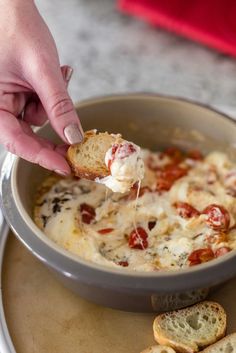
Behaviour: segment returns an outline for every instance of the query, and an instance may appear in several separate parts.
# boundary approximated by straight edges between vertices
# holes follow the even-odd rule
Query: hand
[[[54,129],[63,141],[70,144],[80,142],[83,138],[83,131],[67,90],[67,84],[73,70],[67,66],[60,68],[57,51],[54,41],[48,29],[32,0],[0,0],[0,33],[5,34],[0,36],[0,142],[11,152],[31,162],[36,163],[50,170],[66,175],[70,173],[70,168],[64,157],[66,149],[61,146],[56,146],[51,142],[35,135],[30,125],[40,126],[48,119]]]

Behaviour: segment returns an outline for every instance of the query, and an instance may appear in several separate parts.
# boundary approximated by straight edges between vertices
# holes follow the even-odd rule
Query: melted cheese
[[[188,218],[181,217],[174,206],[175,202],[187,202],[200,212],[210,204],[217,204],[225,207],[230,214],[230,227],[235,226],[236,216],[236,204],[235,196],[236,192],[235,177],[236,165],[230,161],[225,154],[215,152],[210,154],[203,161],[197,161],[185,159],[180,165],[189,167],[187,175],[182,177],[175,181],[169,191],[157,192],[156,188],[157,170],[164,167],[171,162],[170,158],[146,150],[141,152],[145,165],[145,174],[141,184],[140,194],[138,198],[135,193],[113,193],[104,186],[87,180],[65,179],[55,180],[50,188],[39,198],[35,207],[35,221],[48,237],[67,250],[89,261],[113,267],[127,266],[127,268],[138,271],[174,270],[189,266],[189,255],[195,250],[210,247],[214,252],[224,246],[236,249],[236,232],[233,228],[224,236],[207,225],[206,218],[204,214]],[[130,248],[129,243],[130,235],[137,227],[142,227],[147,235],[148,246],[144,249]],[[94,208],[95,214],[90,224],[84,223],[81,212],[81,207],[84,203]],[[126,169],[126,164],[132,164],[131,171],[137,161],[137,156],[128,161],[124,161],[123,171],[130,173],[130,169]],[[114,169],[114,175],[119,175],[120,167],[116,162]],[[150,187],[147,192],[142,193],[143,187]],[[104,229],[110,229],[107,233],[101,234]],[[149,222],[153,223],[153,227],[149,227]],[[152,164],[150,169],[150,159]]]
[[[110,168],[110,175],[106,177],[102,178],[98,178],[94,181],[103,184],[114,192],[124,193],[130,190],[131,187],[138,181],[142,180],[144,176],[144,164],[142,159],[140,155],[140,147],[130,142],[126,141],[124,143],[132,145],[134,149],[134,151],[128,155],[123,158],[119,158],[119,156],[116,152],[113,158],[112,147],[106,152],[105,159],[105,163],[109,170]],[[110,167],[109,169],[109,161],[113,160]]]

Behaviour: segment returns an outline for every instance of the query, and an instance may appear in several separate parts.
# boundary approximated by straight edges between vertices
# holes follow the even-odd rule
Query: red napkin
[[[124,12],[141,18],[155,25],[159,26],[210,46],[226,53],[236,56],[236,0],[118,0],[119,9]]]

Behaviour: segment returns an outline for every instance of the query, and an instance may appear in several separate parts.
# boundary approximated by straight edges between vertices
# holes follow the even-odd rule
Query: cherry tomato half
[[[95,211],[94,207],[89,205],[85,203],[82,203],[80,206],[80,210],[82,221],[83,223],[90,224],[94,219],[96,214]]]
[[[226,246],[219,248],[215,251],[215,256],[216,258],[226,254],[231,251],[231,248],[230,248]]]
[[[204,209],[202,213],[206,215],[207,215],[206,224],[207,222],[208,226],[215,230],[227,231],[229,227],[230,223],[230,216],[228,211],[222,206],[214,204],[211,204]]]
[[[148,246],[148,239],[147,241],[148,236],[147,232],[141,227],[137,227],[137,228],[133,230],[130,234],[129,239],[129,247],[131,248],[143,250],[147,248]]]
[[[183,218],[188,218],[195,217],[200,215],[200,212],[192,206],[189,204],[185,202],[176,202],[174,205],[176,208],[179,215]]]
[[[198,249],[194,251],[189,255],[188,259],[190,262],[190,266],[191,266],[203,263],[211,260],[214,259],[215,256],[214,253],[211,248],[201,248],[203,249]]]

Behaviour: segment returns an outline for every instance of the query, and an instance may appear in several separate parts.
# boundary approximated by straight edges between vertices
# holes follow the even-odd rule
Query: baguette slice
[[[225,335],[226,327],[226,313],[220,304],[208,301],[204,301],[190,307],[162,314],[156,317],[154,321],[153,327],[155,340],[160,344],[169,346],[173,348],[178,352],[187,353],[195,353],[209,345],[214,343],[220,339]]]
[[[156,346],[151,346],[141,352],[142,353],[175,353],[175,352],[171,347],[159,345],[154,345]]]
[[[234,333],[227,336],[216,343],[208,347],[201,352],[203,353],[236,353],[236,333]]]
[[[71,145],[68,150],[67,154],[67,158],[70,165],[75,176],[92,180],[94,180],[97,178],[102,178],[108,176],[110,172],[105,164],[105,155],[111,146],[116,143],[120,143],[124,141],[119,134],[115,135],[107,133],[96,133],[96,130],[91,130],[86,132],[85,131],[84,139],[82,143]]]

